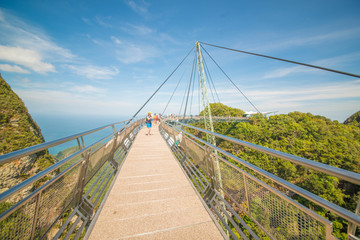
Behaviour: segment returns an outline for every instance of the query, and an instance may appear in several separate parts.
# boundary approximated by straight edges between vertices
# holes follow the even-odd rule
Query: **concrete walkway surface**
[[[89,239],[93,240],[106,239],[176,239],[204,239],[208,240],[223,239],[219,231],[200,200],[188,179],[184,174],[169,148],[159,132],[158,125],[153,126],[150,137],[146,135],[147,127],[143,128],[138,134],[119,174],[91,233]]]

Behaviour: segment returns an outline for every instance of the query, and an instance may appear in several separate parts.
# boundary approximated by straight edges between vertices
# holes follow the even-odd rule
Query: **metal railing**
[[[356,228],[360,226],[360,218],[359,214],[360,200],[355,213],[347,210],[287,181],[237,157],[232,154],[193,135],[185,129],[191,129],[203,134],[210,134],[219,139],[244,146],[300,165],[360,185],[360,174],[341,169],[250,143],[195,127],[175,120],[168,120],[161,123],[161,132],[174,154],[209,207],[218,218],[224,229],[226,229],[233,239],[257,239],[265,235],[272,239],[337,239],[332,235],[333,229],[333,223],[290,197],[294,195],[300,196],[322,207],[347,221],[348,227],[348,239],[360,239],[355,236]],[[221,175],[221,183],[219,183],[217,174]]]
[[[0,216],[0,239],[78,239],[84,236],[86,228],[97,214],[101,203],[116,174],[119,170],[136,135],[143,125],[143,119],[131,122],[125,121],[108,125],[68,137],[30,147],[0,156],[0,165],[5,168],[8,163],[21,160],[29,155],[38,154],[61,144],[76,140],[77,145],[71,155],[64,158],[51,166],[4,192],[0,194],[1,211]],[[105,129],[109,130],[110,134],[97,138],[95,142],[86,146],[84,138]],[[25,197],[24,192],[28,193]]]
[[[175,115],[171,117],[168,117],[168,119],[174,119],[172,120],[181,119],[181,122],[186,123],[192,123],[203,122],[204,120],[203,116],[193,115],[195,116],[183,116]],[[219,116],[213,116],[212,119],[213,122],[244,122],[249,121],[249,118],[247,117],[235,117],[227,116],[229,117],[223,116],[225,117]]]

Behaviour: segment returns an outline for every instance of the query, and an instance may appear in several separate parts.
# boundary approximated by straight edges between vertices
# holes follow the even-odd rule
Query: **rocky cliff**
[[[42,143],[44,140],[40,129],[29,113],[23,102],[0,75],[0,155],[18,150]],[[42,170],[51,165],[53,162],[52,158],[47,151],[42,151],[42,152],[24,157],[0,166],[0,192],[3,192],[21,182],[25,179]]]

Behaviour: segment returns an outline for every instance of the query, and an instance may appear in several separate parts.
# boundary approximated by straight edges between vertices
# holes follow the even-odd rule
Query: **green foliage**
[[[210,103],[210,107],[212,115],[212,116],[216,116],[235,117],[241,117],[246,113],[242,110],[230,107],[227,106],[221,103]],[[200,112],[200,115],[203,115],[203,113],[204,110]]]
[[[1,125],[0,136],[0,154],[11,152],[17,150],[35,145],[43,142],[44,140],[40,129],[35,122],[28,113],[27,109],[21,99],[11,90],[10,86],[6,83],[4,79],[0,77],[0,121]]]
[[[344,124],[349,125],[355,126],[356,127],[360,127],[360,111],[359,111],[355,113],[351,116],[345,120]]]
[[[214,130],[215,132],[266,147],[309,159],[336,167],[359,173],[360,173],[360,130],[358,126],[360,115],[360,111],[351,117],[352,121],[342,124],[337,121],[333,121],[321,116],[315,116],[309,113],[293,112],[288,114],[275,115],[268,118],[260,115],[251,117],[248,122],[230,123],[214,123]],[[360,186],[358,186],[323,173],[307,169],[301,166],[253,150],[218,139],[217,140],[217,146],[267,171],[303,188],[308,190],[329,201],[339,205],[354,212],[360,191]],[[343,223],[341,219],[335,216],[329,217],[329,213],[322,208],[298,196],[293,196],[297,201],[313,209],[321,215],[331,219],[335,223],[334,228],[334,233],[339,239],[344,239],[347,223]],[[205,136],[197,134],[200,138]],[[202,127],[200,123],[196,125]]]
[[[0,154],[3,154],[29,147],[42,143],[44,140],[39,127],[29,114],[27,109],[22,101],[0,75],[0,122],[1,126],[0,131]],[[46,150],[37,154],[38,158],[36,161],[40,171],[53,164],[53,160]]]

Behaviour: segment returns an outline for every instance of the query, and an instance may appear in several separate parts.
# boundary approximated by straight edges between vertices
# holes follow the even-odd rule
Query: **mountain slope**
[[[29,113],[23,102],[0,75],[0,155],[18,150],[42,143],[44,140],[40,129]],[[14,186],[27,178],[51,165],[53,162],[52,158],[47,151],[42,151],[41,153],[33,154],[0,166],[0,193]]]
[[[348,125],[352,125],[355,126],[360,127],[360,111],[359,111],[355,113],[345,120],[344,124]]]

